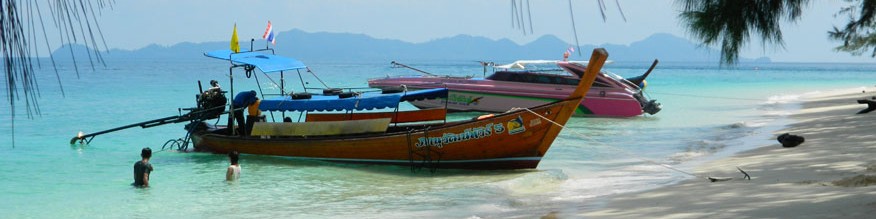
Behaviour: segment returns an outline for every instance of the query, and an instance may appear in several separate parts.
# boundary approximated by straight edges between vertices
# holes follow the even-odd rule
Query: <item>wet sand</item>
[[[704,178],[695,178],[670,186],[637,193],[625,194],[610,198],[604,206],[596,210],[576,213],[573,217],[598,218],[869,218],[876,214],[876,112],[857,114],[867,104],[857,104],[856,100],[876,97],[876,88],[868,87],[866,93],[849,91],[824,93],[805,97],[802,109],[790,116],[793,124],[773,135],[773,139],[784,132],[805,137],[805,142],[797,147],[785,148],[778,143],[739,153],[730,157],[709,162],[697,168],[694,173],[699,176],[728,177],[729,181],[711,182]],[[737,167],[750,174],[752,180],[747,180]]]

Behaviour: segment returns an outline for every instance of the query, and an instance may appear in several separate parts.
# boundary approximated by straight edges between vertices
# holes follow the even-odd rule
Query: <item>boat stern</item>
[[[657,113],[662,110],[661,104],[655,100],[644,97],[642,89],[638,91],[640,92],[634,94],[634,96],[638,102],[639,102],[643,112],[653,115]]]

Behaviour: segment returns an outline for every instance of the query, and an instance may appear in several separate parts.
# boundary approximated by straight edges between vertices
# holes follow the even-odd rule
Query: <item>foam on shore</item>
[[[789,126],[770,132],[751,136],[753,141],[742,143],[753,149],[724,158],[707,162],[696,168],[696,175],[729,177],[733,180],[713,183],[700,179],[690,179],[677,184],[652,190],[612,197],[603,208],[591,211],[573,213],[577,217],[624,218],[646,217],[651,218],[703,218],[708,217],[733,218],[864,218],[876,213],[876,191],[869,187],[876,183],[876,139],[872,128],[876,121],[876,114],[854,114],[865,106],[856,103],[856,99],[873,98],[876,88],[857,88],[808,93],[803,95],[803,108],[791,115],[792,122]],[[784,148],[773,140],[775,135],[786,132],[804,136],[807,141],[796,148]],[[751,180],[744,179],[737,166],[751,174]],[[762,143],[765,136],[772,143]]]

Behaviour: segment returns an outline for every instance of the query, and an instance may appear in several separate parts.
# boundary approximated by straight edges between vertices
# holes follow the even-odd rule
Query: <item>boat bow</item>
[[[566,105],[562,109],[554,122],[556,122],[558,126],[552,126],[545,135],[545,139],[538,148],[538,150],[542,156],[547,152],[553,141],[571,117],[578,105],[585,98],[586,94],[591,88],[596,78],[608,57],[607,51],[603,48],[596,48],[593,51],[589,62],[579,83],[574,91],[563,101]],[[581,69],[582,65],[560,61],[559,66],[568,69]]]

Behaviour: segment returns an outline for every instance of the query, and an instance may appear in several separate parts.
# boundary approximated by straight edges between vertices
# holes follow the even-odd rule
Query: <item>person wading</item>
[[[153,170],[153,166],[149,163],[150,157],[151,159],[152,152],[150,148],[146,147],[141,150],[141,160],[136,162],[135,163],[133,168],[134,176],[134,183],[132,183],[133,186],[142,188],[149,187],[150,174]]]
[[[228,181],[235,181],[239,179],[241,171],[241,168],[239,164],[239,154],[237,151],[233,151],[228,154],[231,165],[227,168],[226,179]]]

